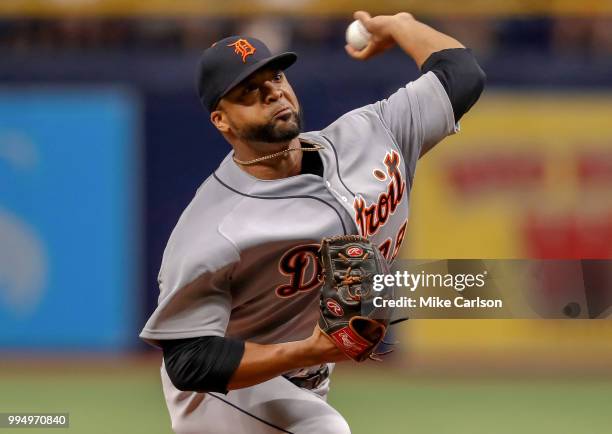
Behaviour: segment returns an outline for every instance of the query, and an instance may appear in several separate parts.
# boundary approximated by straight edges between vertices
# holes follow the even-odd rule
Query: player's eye
[[[281,81],[282,77],[283,77],[283,73],[279,71],[280,72],[277,72],[274,76],[274,80],[277,81]]]

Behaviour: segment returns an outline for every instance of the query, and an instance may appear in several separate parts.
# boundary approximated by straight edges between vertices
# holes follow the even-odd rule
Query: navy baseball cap
[[[256,38],[239,36],[230,36],[215,43],[204,51],[201,57],[198,72],[198,80],[197,84],[198,94],[201,102],[210,112],[214,111],[220,99],[252,73],[266,66],[273,66],[283,70],[292,65],[297,59],[297,55],[292,52],[287,52],[276,55],[272,55],[270,51],[264,43]]]

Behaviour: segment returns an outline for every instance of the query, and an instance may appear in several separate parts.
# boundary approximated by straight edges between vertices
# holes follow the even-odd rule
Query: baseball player
[[[346,46],[348,56],[364,61],[396,45],[413,58],[424,74],[383,100],[350,111],[321,131],[301,132],[300,104],[284,72],[298,57],[291,51],[273,56],[261,40],[237,35],[218,41],[203,52],[199,72],[198,94],[215,127],[233,148],[214,173],[203,182],[173,230],[164,253],[158,280],[160,291],[158,306],[143,329],[140,337],[164,350],[160,378],[175,433],[247,434],[270,433],[348,434],[351,430],[342,416],[326,402],[333,363],[349,359],[316,325],[319,314],[320,265],[316,254],[323,237],[354,234],[368,238],[390,263],[397,255],[406,231],[410,192],[418,158],[443,138],[457,131],[457,121],[476,102],[484,86],[484,75],[471,52],[455,40],[414,19],[409,13],[372,17],[361,10],[354,15],[373,36],[361,52]]]

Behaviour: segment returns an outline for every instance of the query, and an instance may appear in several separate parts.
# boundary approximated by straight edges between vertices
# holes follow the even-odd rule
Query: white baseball
[[[371,35],[359,20],[354,20],[348,27],[346,31],[346,42],[352,47],[356,50],[361,50],[365,48],[368,44],[370,40]]]

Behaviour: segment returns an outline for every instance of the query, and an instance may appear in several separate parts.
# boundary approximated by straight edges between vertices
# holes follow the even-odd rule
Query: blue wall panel
[[[116,88],[71,88],[52,87],[0,90],[0,347],[7,349],[31,348],[52,349],[121,349],[135,343],[138,323],[136,301],[139,294],[139,236],[135,226],[139,208],[138,104],[130,93]]]

